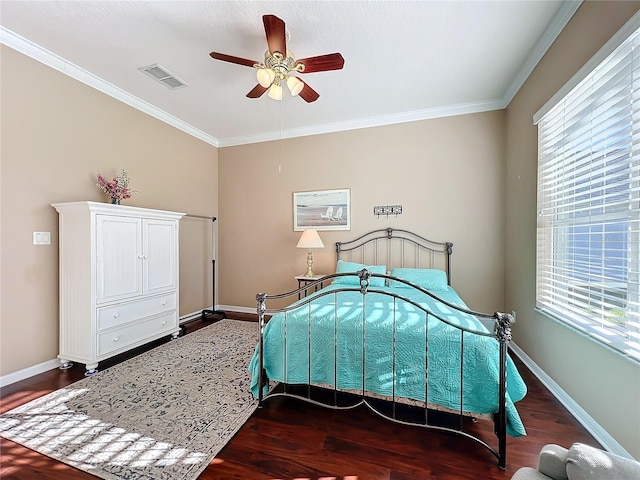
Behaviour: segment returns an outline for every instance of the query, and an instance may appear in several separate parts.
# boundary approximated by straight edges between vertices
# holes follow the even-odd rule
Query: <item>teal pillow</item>
[[[390,275],[410,282],[423,288],[434,291],[444,291],[448,290],[447,278],[446,274],[443,270],[433,269],[399,268],[395,268],[391,270]],[[394,280],[390,280],[389,286],[395,288],[412,288],[408,285]]]
[[[336,269],[336,273],[344,273],[357,272],[365,268],[372,273],[381,274],[386,274],[386,265],[380,265],[368,266],[363,264],[338,260]],[[334,280],[333,284],[345,284],[360,285],[359,277],[357,276],[349,276],[339,277]],[[370,286],[375,287],[381,287],[385,285],[385,278],[372,277],[370,280]]]

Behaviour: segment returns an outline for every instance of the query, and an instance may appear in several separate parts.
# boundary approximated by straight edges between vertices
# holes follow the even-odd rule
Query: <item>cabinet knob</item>
[[[146,259],[149,257],[146,255],[144,255],[143,258]]]
[[[113,340],[113,342],[118,342],[119,341],[119,337],[115,337]]]
[[[163,326],[166,325],[166,321],[162,321],[161,325]]]
[[[114,313],[113,316],[114,318],[118,318],[120,315],[119,313]]]
[[[138,259],[142,259],[145,257],[142,255],[138,255],[137,259],[138,257]]]
[[[163,305],[163,306],[167,304],[166,300],[163,300],[161,304]]]

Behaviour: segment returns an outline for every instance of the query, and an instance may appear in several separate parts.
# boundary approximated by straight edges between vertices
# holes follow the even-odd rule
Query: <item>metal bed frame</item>
[[[267,309],[267,301],[287,299],[296,300],[301,293],[313,292],[318,285],[352,273],[336,273],[287,293],[272,295],[260,293],[256,296],[259,321],[259,407],[269,398],[280,396],[294,397],[313,404],[332,409],[352,409],[364,404],[375,413],[394,422],[450,432],[472,439],[487,448],[497,459],[499,468],[506,469],[506,379],[508,351],[514,314],[497,312],[492,314],[483,313],[465,309],[442,300],[430,292],[396,277],[372,273],[364,269],[358,272],[359,284],[308,296],[284,308]],[[497,437],[497,446],[492,446],[482,439],[464,430],[464,420],[475,415],[462,411],[462,400],[460,410],[452,411],[446,408],[447,416],[455,415],[455,422],[441,424],[434,413],[434,406],[427,403],[427,382],[425,381],[425,402],[419,402],[420,416],[403,419],[400,410],[407,401],[396,396],[394,391],[391,397],[377,397],[366,390],[364,356],[362,370],[362,390],[345,392],[332,385],[297,385],[270,382],[266,375],[263,356],[264,332],[268,317],[281,312],[285,315],[285,333],[287,313],[306,305],[321,297],[349,291],[360,292],[363,296],[363,333],[366,320],[364,296],[370,293],[383,294],[414,305],[431,318],[435,318],[462,331],[461,356],[464,346],[464,334],[478,335],[495,338],[499,343],[499,360],[498,411],[493,416],[494,432]],[[451,258],[453,244],[448,242],[435,242],[405,230],[388,228],[370,232],[352,241],[335,243],[337,258],[369,265],[384,264],[388,267],[437,268],[446,271],[449,286],[451,282]],[[378,290],[370,285],[372,278],[381,278],[404,283],[425,293],[450,308],[485,319],[492,319],[495,326],[493,333],[478,332],[456,325],[400,295]],[[311,337],[309,332],[309,371],[311,368]],[[393,361],[395,366],[395,336],[394,332]],[[337,360],[334,356],[334,365],[337,370]],[[461,393],[463,380],[461,365]],[[409,408],[417,408],[414,401]],[[425,352],[425,363],[428,363],[428,356]]]

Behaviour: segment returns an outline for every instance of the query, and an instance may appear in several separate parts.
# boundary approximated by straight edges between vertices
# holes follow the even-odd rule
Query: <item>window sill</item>
[[[570,330],[596,344],[631,362],[636,366],[640,365],[640,350],[635,355],[625,352],[614,346],[608,344],[594,337],[589,331],[578,326],[571,322],[538,307],[534,307],[534,309],[537,313]]]

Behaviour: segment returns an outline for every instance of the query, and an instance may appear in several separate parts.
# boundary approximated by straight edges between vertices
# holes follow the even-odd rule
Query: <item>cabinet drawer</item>
[[[98,332],[114,327],[128,323],[137,319],[176,309],[176,292],[167,294],[143,299],[131,302],[105,307],[99,308],[97,312],[97,326]]]
[[[176,312],[172,312],[167,314],[135,323],[98,334],[98,356],[102,356],[116,350],[127,349],[135,344],[142,344],[160,336],[163,332],[169,334],[177,328],[178,324]]]

